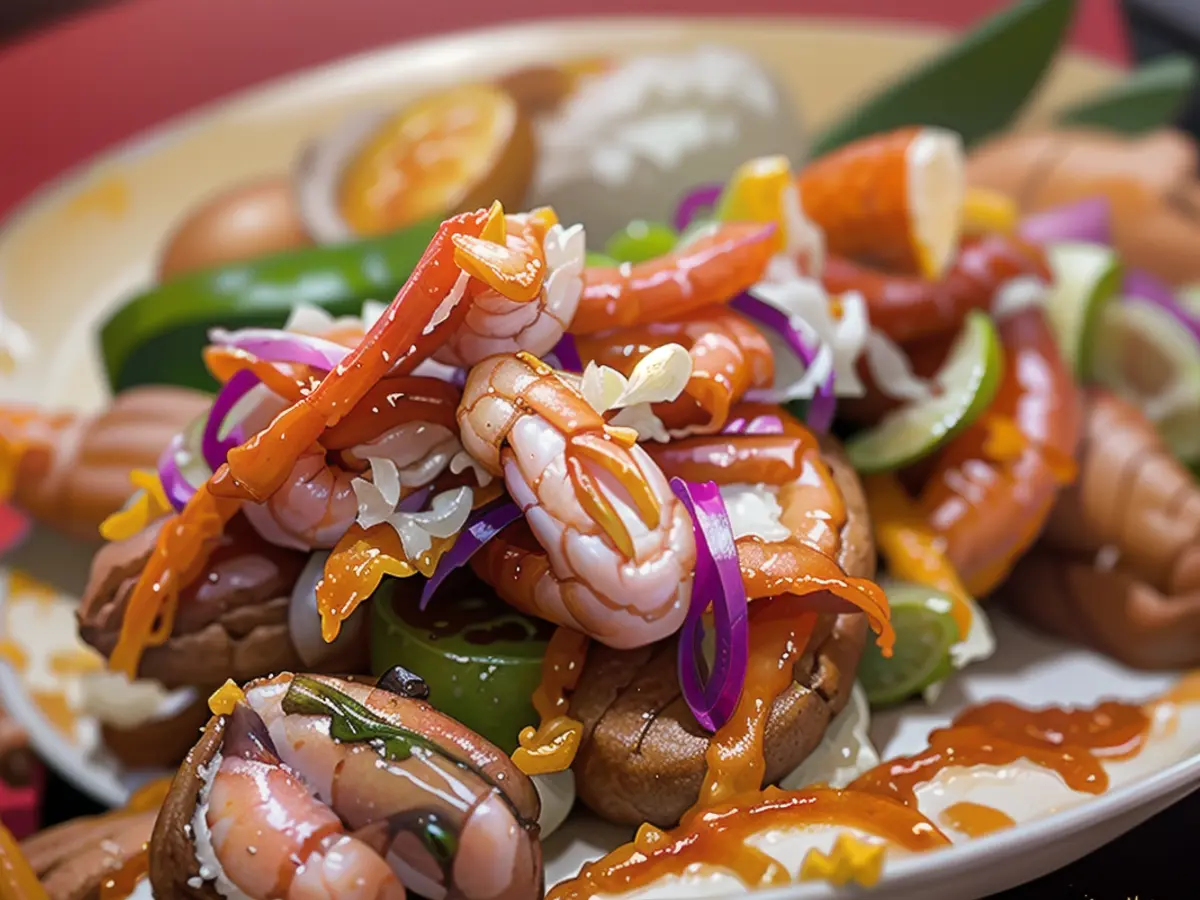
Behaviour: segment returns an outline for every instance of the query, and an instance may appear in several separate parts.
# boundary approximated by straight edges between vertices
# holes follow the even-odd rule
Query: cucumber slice
[[[949,651],[959,641],[958,628],[951,612],[953,601],[945,594],[932,588],[908,582],[882,580],[879,585],[884,588],[891,610],[891,623],[897,634],[893,655],[886,659],[873,642],[865,649],[858,671],[858,678],[872,707],[878,707],[896,704],[920,693],[926,688],[947,678],[955,670]]]
[[[1121,302],[1109,304],[1103,311],[1098,329],[1092,373],[1093,378],[1142,409],[1155,424],[1167,445],[1178,458],[1186,463],[1200,462],[1200,344],[1172,315],[1156,305],[1135,299],[1126,299]]]
[[[1085,379],[1091,370],[1092,358],[1101,311],[1118,289],[1124,273],[1119,257],[1111,247],[1098,244],[1067,242],[1047,247],[1047,258],[1054,276],[1054,286],[1047,299],[1047,313],[1065,360],[1079,379]]]
[[[852,464],[860,472],[871,473],[901,468],[932,453],[977,418],[990,404],[1000,383],[1003,366],[1003,357],[1000,342],[992,320],[985,313],[974,311],[968,315],[945,364],[934,379],[935,395],[929,399],[912,402],[889,414],[873,427],[858,433],[847,442],[845,449]]]

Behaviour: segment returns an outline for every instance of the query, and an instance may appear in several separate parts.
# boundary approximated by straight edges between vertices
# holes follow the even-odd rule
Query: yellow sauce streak
[[[996,191],[970,186],[966,191],[964,199],[962,225],[963,235],[980,235],[997,233],[1010,235],[1015,232],[1019,216],[1016,203],[1008,196]]]
[[[237,704],[247,700],[243,691],[232,679],[228,680],[209,697],[208,704],[211,712],[215,715],[230,715]]]
[[[527,775],[542,774],[566,770],[574,760],[582,734],[582,724],[567,715],[570,692],[574,690],[583,671],[588,645],[588,636],[560,626],[555,632],[548,645],[543,664],[541,681],[531,700],[540,718],[539,728],[525,727],[519,736],[520,745],[512,755],[513,763]]]
[[[49,669],[55,674],[61,677],[73,677],[103,671],[105,664],[103,658],[95,652],[79,647],[54,652],[49,659]]]
[[[59,691],[46,691],[34,690],[29,693],[31,698],[54,728],[70,739],[74,740],[77,722],[76,714],[69,705],[66,695]]]
[[[137,534],[153,521],[172,511],[156,471],[138,469],[130,472],[130,480],[137,490],[125,508],[110,515],[100,524],[100,534],[108,542],[127,539]]]
[[[945,827],[962,833],[974,838],[983,836],[1012,827],[1017,823],[1009,815],[993,807],[968,801],[961,801],[946,807],[938,817],[941,824]]]
[[[2,638],[0,642],[0,660],[8,664],[17,672],[26,672],[28,665],[28,656],[23,647],[10,638]]]

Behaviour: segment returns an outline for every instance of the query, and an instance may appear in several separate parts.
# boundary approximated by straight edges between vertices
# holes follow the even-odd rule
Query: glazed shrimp
[[[585,238],[582,225],[564,229],[549,210],[536,210],[530,214],[506,216],[507,242],[505,247],[487,248],[503,260],[507,269],[518,272],[526,265],[545,266],[545,277],[540,289],[532,299],[513,298],[482,281],[474,280],[470,284],[471,300],[461,325],[434,354],[434,359],[442,363],[466,368],[497,353],[525,351],[541,357],[554,348],[575,316],[582,288],[582,275],[585,259]],[[475,252],[483,252],[483,247],[474,245]]]
[[[210,763],[217,768],[202,795],[193,826],[199,856],[209,850],[221,869],[216,880],[217,890],[228,897],[232,888],[253,900],[317,900],[405,900],[406,890],[381,854],[361,839],[346,833],[341,820],[331,809],[313,797],[303,781],[283,764],[262,720],[248,705],[238,702],[229,718],[220,755]]]
[[[618,649],[646,645],[674,633],[682,623],[690,597],[695,550],[690,518],[657,467],[636,443],[632,431],[609,427],[574,388],[534,357],[520,354],[494,357],[474,367],[469,377],[458,413],[463,445],[487,471],[503,476],[509,492],[521,508],[537,542],[514,556],[483,550],[475,567],[505,600],[522,611],[581,632]]]
[[[155,469],[160,455],[176,434],[205,412],[212,400],[205,394],[179,388],[154,386],[131,389],[118,395],[107,410],[94,417],[72,412],[52,413],[32,407],[0,407],[0,495],[25,512],[56,529],[89,540],[95,540],[104,519],[122,508],[130,492],[130,472],[136,469]]]
[[[1042,541],[1043,546],[1094,557],[1108,547],[1118,551],[1114,566],[1138,576],[1166,595],[1182,595],[1200,591],[1200,492],[1195,479],[1167,449],[1151,423],[1134,406],[1104,390],[1092,389],[1086,395],[1085,431],[1079,450],[1079,479],[1063,491],[1049,519]]]
[[[889,648],[894,639],[889,622],[890,613],[884,593],[870,580],[847,576],[838,562],[843,528],[847,521],[846,500],[823,457],[817,440],[806,428],[779,407],[746,403],[736,409],[736,414],[750,418],[764,414],[778,416],[784,427],[782,434],[696,437],[663,445],[646,445],[647,452],[667,476],[693,481],[715,481],[720,485],[733,527],[744,587],[749,600],[783,594],[811,595],[821,611],[845,612],[861,610],[867,614],[883,648]]]
[[[962,144],[958,135],[940,128],[908,128],[860,139],[808,164],[796,179],[803,212],[823,231],[828,253],[865,261],[902,273],[916,273],[936,279],[944,272],[958,244],[965,184],[965,164]]]
[[[653,404],[652,410],[672,438],[717,432],[726,424],[731,406],[751,389],[770,387],[774,378],[773,356],[770,345],[755,325],[726,307],[714,307],[678,322],[652,323],[579,338],[577,345],[581,360],[607,366],[628,376],[647,353],[667,343],[675,343],[687,348],[692,362],[692,373],[681,395],[675,401]]]
[[[895,341],[902,343],[955,333],[972,309],[987,309],[1004,286],[1016,278],[1030,277],[1049,284],[1052,278],[1042,253],[1039,249],[1014,237],[992,234],[966,239],[943,277],[933,280],[916,275],[895,274],[835,256],[828,258],[822,275],[825,288],[834,295],[857,290],[866,300],[871,325]]]
[[[996,396],[985,415],[953,441],[940,458],[918,501],[921,511],[946,542],[946,553],[974,597],[983,596],[995,588],[1041,532],[1060,488],[1074,478],[1074,458],[1081,427],[1080,395],[1064,363],[1044,313],[1039,307],[1027,307],[997,318],[997,326],[1004,350],[1004,374]]]
[[[420,700],[400,696],[385,689],[327,677],[284,674],[247,685],[246,701],[263,720],[283,762],[296,771],[336,818],[358,833],[382,832],[386,857],[409,889],[433,900],[536,900],[542,893],[541,848],[537,840],[539,804],[534,786],[501,751]]]
[[[150,643],[159,644],[167,640],[179,592],[200,574],[226,523],[238,512],[245,501],[264,502],[286,482],[299,457],[318,441],[324,431],[346,416],[386,374],[407,375],[447,337],[464,290],[455,290],[467,278],[454,261],[454,235],[480,236],[496,219],[497,211],[480,210],[450,218],[440,228],[407,282],[358,346],[308,394],[275,417],[269,426],[229,453],[227,461],[160,530],[154,548],[129,598],[119,640],[110,659],[110,668],[134,678],[142,651]],[[533,272],[527,280],[535,290],[540,289],[540,276]]]
[[[657,259],[634,265],[586,268],[583,274],[584,285],[577,312],[568,329],[574,335],[586,335],[612,329],[682,318],[703,307],[726,303],[762,279],[774,250],[775,226],[752,223],[728,223],[720,226],[713,233]]]

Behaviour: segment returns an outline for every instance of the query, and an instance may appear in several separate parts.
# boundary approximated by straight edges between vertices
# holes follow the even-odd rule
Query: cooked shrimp
[[[626,264],[613,268],[597,267],[584,269],[584,287],[575,316],[568,330],[575,335],[585,335],[607,330],[681,318],[703,307],[726,303],[762,279],[774,250],[774,226],[754,223],[728,223],[721,226],[713,233],[657,259],[634,265]]]
[[[677,322],[652,323],[579,338],[576,344],[582,361],[610,367],[628,376],[645,355],[667,343],[675,343],[687,348],[692,362],[692,373],[682,393],[675,401],[653,404],[652,410],[672,438],[717,432],[726,424],[731,406],[751,389],[770,387],[775,376],[771,347],[758,329],[739,314],[725,307],[713,307]]]
[[[433,357],[436,361],[460,367],[469,367],[492,355],[523,350],[538,356],[548,353],[559,341],[576,313],[582,288],[582,275],[585,259],[585,240],[582,225],[564,229],[547,209],[528,214],[507,216],[507,245],[494,248],[510,269],[519,270],[526,261],[545,265],[545,279],[533,300],[515,299],[483,281],[474,279],[470,283],[471,300],[462,323]],[[483,252],[486,246],[465,242],[475,253]]]
[[[974,597],[984,596],[1001,582],[1021,554],[1035,541],[1046,521],[1060,488],[1074,478],[1074,458],[1081,427],[1080,393],[1058,350],[1056,339],[1041,308],[1027,307],[996,319],[1004,351],[1004,374],[996,396],[985,415],[950,443],[920,495],[920,507],[930,524],[944,537],[946,553]]]
[[[640,647],[676,632],[686,614],[696,554],[690,519],[659,470],[627,430],[609,427],[575,389],[530,355],[495,356],[472,369],[458,414],[464,448],[490,472],[503,476],[509,492],[522,509],[538,544],[499,554],[485,546],[475,567],[506,601],[525,612],[584,633],[616,648]]]
[[[541,897],[542,873],[536,821],[539,809],[536,790],[503,753],[423,702],[398,695],[384,689],[332,678],[286,674],[247,685],[246,701],[264,721],[279,755],[330,809],[329,814],[360,834],[379,832],[385,843],[384,854],[409,889],[433,900],[444,897],[466,900],[534,900]]]
[[[861,610],[867,614],[883,648],[891,646],[890,612],[884,594],[871,580],[849,577],[836,562],[847,514],[844,498],[822,456],[817,440],[806,428],[779,407],[747,403],[734,411],[748,418],[764,414],[777,415],[785,428],[781,434],[695,437],[662,445],[646,445],[647,452],[666,476],[693,481],[715,481],[720,485],[733,528],[743,582],[749,600],[782,594],[813,595],[816,610],[842,612]]]
[[[836,255],[827,259],[822,280],[831,295],[857,290],[866,299],[870,324],[896,342],[902,343],[956,333],[970,310],[988,308],[1004,285],[1018,278],[1029,277],[1049,284],[1052,278],[1041,250],[1014,237],[991,234],[966,239],[942,278],[933,279],[881,270]]]
[[[965,165],[961,140],[956,134],[939,128],[904,128],[858,140],[809,163],[798,176],[797,185],[804,213],[823,231],[829,254],[870,262],[901,273],[918,273],[933,278],[939,277],[948,265],[958,241],[965,181]]]
[[[207,789],[207,805],[198,807],[195,829],[199,855],[209,849],[220,866],[216,881],[218,891],[227,895],[231,886],[253,900],[317,900],[404,900],[407,891],[382,855],[358,837],[348,834],[336,813],[311,795],[303,780],[282,763],[261,718],[247,704],[239,703],[230,715],[220,756],[212,761],[218,767]]]
[[[174,436],[209,408],[210,396],[178,387],[140,387],[120,393],[106,410],[95,417],[73,412],[49,413],[33,407],[0,407],[0,493],[25,512],[56,529],[89,540],[97,540],[100,523],[124,506],[130,491],[130,472],[136,469],[155,469],[159,457]]]
[[[145,646],[166,641],[179,592],[200,574],[226,523],[249,501],[262,503],[286,483],[298,459],[332,426],[347,415],[387,375],[406,376],[450,335],[463,290],[455,290],[467,277],[455,262],[453,236],[482,234],[497,217],[497,211],[482,210],[453,217],[443,223],[404,287],[362,340],[312,391],[274,418],[270,425],[228,454],[227,461],[160,530],[153,551],[129,597],[120,637],[110,659],[110,667],[133,678]],[[540,273],[531,273],[525,287],[540,290]]]

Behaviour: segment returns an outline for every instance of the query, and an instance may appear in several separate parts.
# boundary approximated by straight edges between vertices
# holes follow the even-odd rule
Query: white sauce
[[[101,722],[120,729],[131,729],[148,722],[163,720],[179,715],[199,697],[193,688],[183,688],[168,692],[159,682],[148,680],[128,681],[123,674],[109,671],[95,672],[82,681],[83,711]]]
[[[777,499],[777,488],[761,484],[732,483],[720,486],[720,493],[725,505],[735,539],[748,536],[757,537],[767,542],[783,541],[790,537],[791,531],[781,523],[782,509]]]

